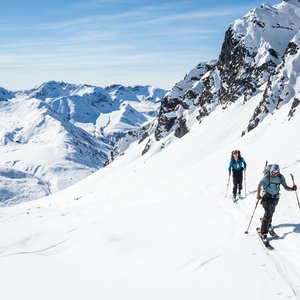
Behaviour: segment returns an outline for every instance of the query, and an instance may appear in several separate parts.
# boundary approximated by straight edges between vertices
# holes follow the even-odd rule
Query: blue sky
[[[206,1],[198,0],[95,0],[9,0],[1,3],[0,18],[0,86],[12,90],[30,88],[49,80],[92,84],[103,87],[115,83],[127,85],[146,84],[164,88],[171,88],[177,81],[181,80],[188,71],[200,62],[218,58],[225,32],[232,21],[243,16],[251,9],[260,5],[263,1],[251,0],[244,1],[230,0],[225,1],[217,0]],[[264,1],[272,5],[281,1]]]

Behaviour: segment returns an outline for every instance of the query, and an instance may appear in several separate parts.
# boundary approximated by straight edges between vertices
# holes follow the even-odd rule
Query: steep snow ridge
[[[300,84],[299,76],[300,70],[300,33],[298,32],[289,44],[281,64],[277,68],[274,74],[270,79],[262,100],[257,107],[248,125],[247,131],[249,131],[256,127],[269,113],[274,113],[283,105],[288,105],[290,108],[286,118],[288,120],[294,116],[300,102],[300,92],[299,88]]]
[[[262,100],[253,110],[252,116],[248,121],[249,125],[246,130],[238,129],[241,135],[254,128],[263,120],[263,115],[258,116],[263,109],[263,114],[274,110],[277,105],[270,104],[266,96],[269,92],[271,81],[274,87],[275,75],[283,66],[288,49],[293,45],[293,40],[298,34],[300,23],[300,4],[296,1],[285,1],[273,7],[266,4],[252,10],[242,18],[235,21],[231,24],[225,35],[225,39],[218,60],[207,64],[203,63],[193,70],[169,92],[164,96],[158,118],[154,136],[151,136],[152,132],[148,132],[149,140],[145,150],[149,150],[151,146],[157,144],[163,147],[176,137],[180,138],[187,133],[196,120],[200,122],[219,106],[225,109],[242,97],[244,103],[251,101],[259,94]],[[292,101],[292,106],[288,115],[292,115],[298,105],[297,98],[288,97],[285,101]],[[296,78],[285,76],[284,84],[294,86]],[[297,75],[296,56],[288,69]],[[266,87],[265,92],[260,87]],[[294,93],[290,91],[290,96]]]
[[[289,42],[298,31],[300,21],[300,17],[291,12],[296,7],[289,3],[283,3],[272,9],[270,6],[264,5],[251,11],[243,18],[232,23],[226,34],[220,57],[217,66],[220,72],[221,92],[219,99],[222,104],[226,106],[237,99],[240,95],[244,95],[245,101],[248,101],[258,88],[265,83],[281,61]],[[203,97],[200,96],[209,106],[211,97]]]
[[[205,74],[211,69],[211,67],[215,65],[216,61],[211,61],[209,62],[201,63],[199,64],[187,74],[186,75],[184,79],[175,84],[175,85],[171,90],[166,93],[165,98],[169,98],[169,101],[180,99],[182,100],[188,91],[192,91],[196,90],[199,84],[201,84],[200,80],[203,76]],[[199,91],[202,91],[201,87]]]
[[[157,134],[160,138],[165,137],[166,142],[161,142],[161,147],[165,147],[169,142],[166,137],[171,132],[171,128],[175,128],[174,131],[181,126],[176,122],[172,122],[179,116],[190,114],[194,106],[192,102],[189,98],[202,88],[201,82],[199,82],[200,78],[208,71],[215,62],[211,60],[211,62],[199,64],[196,68],[190,71],[185,77],[185,79],[179,82],[170,90],[166,93],[159,111],[158,116],[155,120],[149,123],[141,124],[141,128],[130,130],[121,140],[117,142],[112,152],[110,159],[110,161],[114,160],[119,155],[123,155],[130,145],[136,141],[142,142],[147,139],[146,147],[140,153],[145,154],[151,147],[156,139],[155,137]],[[148,116],[152,117],[156,115],[157,111],[154,110],[152,102],[147,102],[144,110],[148,112]],[[139,112],[143,109],[139,106]],[[185,101],[184,99],[185,95],[187,95]],[[157,108],[157,99],[155,105]],[[158,122],[160,122],[160,126],[158,126]]]
[[[276,57],[283,55],[289,42],[297,32],[299,27],[299,19],[300,15],[297,13],[297,9],[299,13],[299,7],[296,7],[289,2],[285,2],[281,4],[273,7],[265,4],[258,8],[256,8],[251,11],[243,18],[234,22],[232,26],[235,38],[246,45],[249,50],[249,55],[256,55],[255,63],[259,66],[269,60],[276,61]]]

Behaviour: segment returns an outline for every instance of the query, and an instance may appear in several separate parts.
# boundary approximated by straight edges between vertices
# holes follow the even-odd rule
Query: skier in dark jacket
[[[280,173],[280,169],[278,164],[273,164],[270,169],[270,172],[263,177],[259,183],[257,190],[257,198],[258,200],[262,199],[261,203],[265,211],[264,215],[262,219],[261,227],[260,232],[265,238],[269,229],[272,225],[271,224],[276,205],[278,204],[280,194],[279,193],[281,184],[287,191],[293,191],[297,190],[297,187],[294,183],[293,187],[289,187],[286,183],[285,177]],[[261,196],[261,187],[264,191],[263,196]]]
[[[233,175],[233,198],[235,201],[237,194],[237,189],[239,197],[241,197],[241,191],[243,187],[242,185],[243,179],[243,170],[244,172],[246,171],[246,167],[247,165],[244,159],[241,155],[239,150],[233,150],[232,153],[230,162],[228,170],[229,172],[229,178],[231,174],[232,171]]]

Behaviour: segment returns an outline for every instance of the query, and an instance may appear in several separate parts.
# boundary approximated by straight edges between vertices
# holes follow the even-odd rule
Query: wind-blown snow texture
[[[0,173],[0,188],[1,202],[10,203],[37,198],[62,189],[80,180],[105,165],[110,159],[112,149],[116,142],[129,131],[135,129],[152,120],[157,114],[161,99],[165,92],[160,89],[155,89],[149,86],[124,87],[119,85],[110,86],[105,89],[87,85],[77,85],[51,81],[29,91],[11,92],[0,88],[0,120],[1,124],[0,133],[0,163],[4,171]],[[12,174],[19,174],[15,178]]]
[[[288,51],[283,50],[285,59],[277,64],[272,75],[263,82],[268,68],[255,71],[257,84],[249,97],[245,97],[245,92],[252,84],[239,87],[232,85],[230,89],[237,96],[234,101],[225,101],[218,104],[205,102],[199,95],[195,97],[192,104],[187,101],[184,81],[176,85],[182,88],[175,111],[167,108],[168,103],[165,97],[159,118],[142,130],[143,138],[130,144],[124,155],[116,158],[113,163],[66,189],[42,199],[8,207],[2,207],[0,213],[0,267],[1,298],[9,300],[24,299],[94,300],[103,299],[159,300],[214,299],[252,300],[257,299],[300,299],[300,213],[295,192],[282,191],[280,200],[273,218],[273,224],[280,238],[271,242],[276,250],[271,253],[263,246],[255,231],[263,212],[261,205],[257,207],[248,235],[244,234],[256,203],[255,191],[262,174],[266,159],[271,163],[278,163],[290,187],[292,185],[290,173],[294,174],[296,182],[300,186],[300,144],[298,140],[300,121],[300,113],[293,93],[298,94],[297,73],[297,49],[291,42],[297,43],[296,34],[291,40]],[[247,198],[236,204],[224,197],[228,176],[227,172],[231,150],[239,148],[248,165],[246,175]],[[201,76],[201,70],[209,70],[199,80],[186,76],[186,87],[194,92],[204,89],[206,97],[226,98],[221,92],[223,84],[217,74],[223,74],[218,61],[200,65],[195,73]],[[269,111],[263,115],[256,127],[241,136],[257,108],[261,106],[264,100]],[[289,1],[272,8],[265,6],[266,18],[259,21],[267,23],[269,10],[278,11],[278,15],[296,5],[300,7],[299,1]],[[174,135],[181,115],[189,132],[179,139]],[[176,118],[169,131],[163,129],[166,123],[159,123],[164,112]],[[272,101],[286,94],[275,77],[289,87],[288,101],[281,101],[274,107]],[[199,117],[201,100],[209,113],[204,117]],[[12,174],[5,167],[0,172],[23,179],[24,173]],[[177,94],[176,86],[167,97]],[[292,81],[284,81],[281,74]],[[186,100],[191,109],[184,107]],[[208,89],[208,83],[216,83]],[[157,141],[154,133],[159,134]]]

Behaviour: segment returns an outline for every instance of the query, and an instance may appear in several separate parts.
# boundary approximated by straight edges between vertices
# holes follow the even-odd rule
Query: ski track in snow
[[[300,284],[298,280],[299,276],[300,264],[296,270],[292,270],[293,266],[298,259],[295,256],[295,260],[293,261],[285,255],[281,254],[280,247],[275,246],[275,250],[271,251],[265,248],[259,240],[259,245],[260,243],[264,251],[266,256],[270,258],[275,267],[277,271],[279,276],[283,279],[290,288],[292,292],[296,297],[296,299],[300,300]],[[284,224],[295,228],[293,231],[287,232],[279,238],[270,238],[270,241],[284,240],[286,236],[292,233],[299,231],[300,224]],[[240,216],[244,216],[245,218],[250,220],[250,216],[248,211],[245,211],[239,207],[237,202],[236,209],[240,212]],[[282,227],[282,225],[277,225],[273,227],[275,228]],[[251,228],[250,226],[250,231],[255,227],[253,223]],[[294,271],[296,276],[291,275]],[[286,252],[290,255],[289,251]],[[257,236],[256,234],[253,236]]]
[[[223,253],[219,254],[208,259],[203,262],[192,271],[194,272],[198,272],[201,268],[205,266],[211,262],[224,255],[226,253]]]
[[[55,247],[56,252],[60,250],[56,249],[60,246],[64,245],[67,241],[69,241],[71,237],[63,239],[63,240],[45,247],[40,249],[36,249],[28,251],[6,252],[8,251],[5,248],[3,249],[0,248],[0,257],[12,256],[19,255],[26,255],[30,254],[35,255],[49,255],[49,250],[53,250]],[[22,248],[27,244],[27,242],[32,240],[32,237],[31,237],[26,240],[21,241],[19,242],[14,246],[9,246],[8,249],[15,248],[13,247]]]

